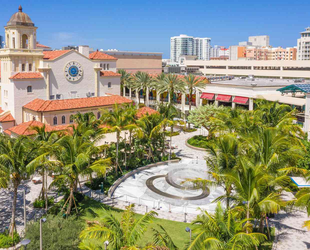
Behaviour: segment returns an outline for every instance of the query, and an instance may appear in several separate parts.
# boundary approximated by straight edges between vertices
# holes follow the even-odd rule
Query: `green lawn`
[[[153,227],[157,229],[159,229],[160,228],[156,225],[158,224],[162,225],[173,240],[179,249],[184,249],[184,247],[189,240],[189,234],[185,230],[186,227],[190,227],[189,223],[171,221],[162,219],[156,218],[152,224],[138,244],[140,246],[144,246],[148,243],[152,242],[153,233],[151,229]],[[84,210],[88,208],[98,208],[103,205],[99,202],[92,200],[87,197],[86,198],[81,204],[80,203],[82,209]],[[120,219],[122,210],[114,208],[109,207],[105,205],[103,206],[107,209],[109,209],[116,215],[114,216]],[[136,213],[137,218],[141,217],[143,215],[137,214]]]

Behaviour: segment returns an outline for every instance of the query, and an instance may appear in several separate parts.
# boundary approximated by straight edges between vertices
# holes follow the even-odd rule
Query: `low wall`
[[[108,192],[108,196],[111,197],[113,196],[113,194],[118,186],[125,180],[129,177],[144,170],[154,167],[167,164],[168,163],[176,163],[180,161],[179,159],[175,159],[171,160],[160,162],[155,163],[144,166],[136,169],[128,173],[121,177],[117,180],[114,183],[110,188]]]
[[[203,148],[196,147],[189,144],[188,141],[190,139],[186,140],[185,145],[186,143],[186,146],[195,150],[203,151],[207,151],[207,149]]]

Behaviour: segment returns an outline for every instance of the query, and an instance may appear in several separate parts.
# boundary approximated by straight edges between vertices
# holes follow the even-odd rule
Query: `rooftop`
[[[30,18],[26,13],[22,12],[22,8],[23,7],[19,6],[18,10],[19,11],[12,15],[8,23],[7,22],[7,26],[14,26],[18,25],[25,26],[34,26],[34,24]]]
[[[24,79],[43,79],[43,76],[38,72],[20,72],[18,73],[17,73],[10,77],[9,79],[19,80]]]
[[[120,77],[121,75],[121,74],[111,71],[100,71],[100,76],[103,77]]]
[[[92,60],[116,60],[118,59],[114,57],[106,54],[102,52],[99,51],[95,51],[95,52],[90,53],[89,58]]]
[[[35,99],[22,107],[35,111],[44,112],[54,111],[67,110],[84,108],[97,107],[110,106],[116,104],[127,104],[132,103],[132,100],[121,96],[115,95],[109,96],[96,97],[82,98],[71,99],[57,100],[49,100]]]
[[[139,109],[138,110],[136,115],[138,119],[139,118],[140,118],[145,115],[148,115],[157,114],[155,113],[159,114],[159,112],[151,108],[147,107],[143,107]]]
[[[225,85],[238,86],[243,87],[241,86],[248,87],[279,87],[291,85],[293,82],[294,84],[294,80],[284,80],[278,79],[258,78],[254,78],[254,80],[248,79],[247,79],[233,78],[235,79],[222,81],[211,82],[212,86],[213,84],[220,85]]]
[[[43,57],[44,60],[54,60],[63,55],[71,51],[72,50],[56,50],[54,51],[43,51],[44,56]]]

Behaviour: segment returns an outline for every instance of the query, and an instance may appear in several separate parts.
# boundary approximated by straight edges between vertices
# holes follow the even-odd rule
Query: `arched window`
[[[107,70],[109,70],[109,64],[107,64]]]
[[[97,119],[100,119],[101,115],[99,111],[97,114]]]
[[[56,115],[53,119],[53,125],[57,125],[57,118]]]
[[[22,64],[22,68],[21,71],[24,72],[25,70],[25,64]]]
[[[36,119],[35,115],[34,117],[33,115],[33,121],[37,120]]]
[[[23,36],[22,34],[22,48],[27,49],[28,47],[28,37],[25,33]]]
[[[72,115],[70,115],[70,123],[73,123],[74,118],[73,120],[74,116]]]
[[[31,73],[32,69],[32,64],[30,62],[29,66],[29,70]]]
[[[32,86],[27,86],[27,93],[32,93]]]
[[[62,117],[62,124],[65,124],[66,120],[65,122],[66,119],[64,115]]]
[[[13,48],[15,48],[15,36],[13,39]]]
[[[106,70],[106,64],[103,64],[103,69]]]
[[[9,48],[10,44],[9,39],[9,35],[7,34],[6,47]]]

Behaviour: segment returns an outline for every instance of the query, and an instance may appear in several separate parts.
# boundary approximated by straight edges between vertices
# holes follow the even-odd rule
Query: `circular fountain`
[[[152,206],[160,201],[162,209],[167,209],[168,211],[172,205],[174,210],[181,209],[185,206],[192,210],[193,213],[198,213],[197,208],[205,209],[214,211],[216,204],[211,202],[216,198],[224,193],[220,187],[212,188],[203,188],[205,189],[196,188],[194,184],[190,180],[199,178],[204,179],[209,179],[206,163],[205,161],[191,160],[184,160],[178,163],[173,163],[165,165],[153,167],[139,172],[123,181],[115,191],[114,196],[117,199],[130,201],[132,203],[137,203]]]

